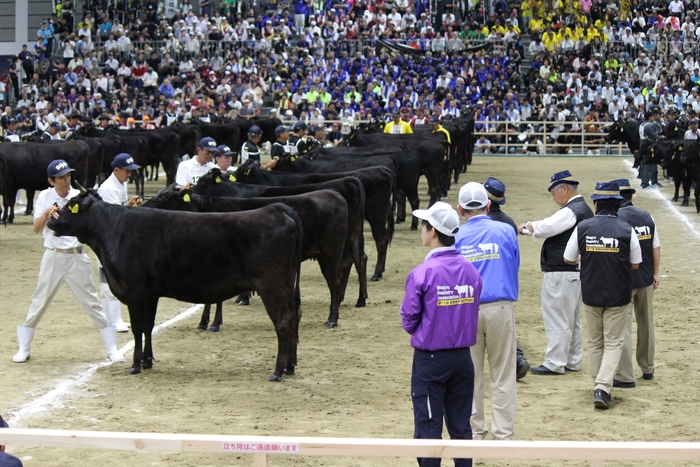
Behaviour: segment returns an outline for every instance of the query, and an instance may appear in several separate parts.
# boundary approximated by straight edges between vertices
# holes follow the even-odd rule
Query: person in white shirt
[[[215,166],[212,160],[217,151],[217,145],[215,140],[210,137],[204,137],[199,141],[197,149],[197,155],[191,159],[180,163],[178,166],[176,177],[176,183],[183,188],[189,185],[196,185],[200,177],[206,174],[209,170]]]
[[[487,139],[485,135],[481,135],[475,143],[474,149],[476,153],[488,154],[491,152],[491,142]]]
[[[127,190],[127,183],[131,176],[132,170],[140,169],[140,166],[134,163],[133,157],[126,153],[121,153],[116,156],[112,162],[113,173],[107,178],[99,188],[97,192],[105,202],[118,205],[133,206],[137,205],[139,201],[139,196],[134,196],[128,199]],[[102,299],[102,306],[105,311],[109,324],[116,327],[117,332],[128,332],[128,326],[122,319],[120,301],[111,293],[103,267],[99,265],[100,292]]]
[[[689,123],[689,129],[685,132],[684,137],[685,140],[695,140],[699,139],[700,134],[700,130],[698,130],[698,119],[694,118]]]
[[[39,194],[34,211],[33,232],[43,234],[45,251],[41,263],[36,290],[33,294],[25,324],[17,327],[19,350],[13,357],[13,363],[25,363],[30,357],[30,347],[36,328],[61,285],[66,283],[100,331],[110,360],[114,362],[125,361],[116,348],[116,328],[109,325],[98,299],[92,277],[92,269],[90,260],[77,238],[72,236],[55,237],[54,232],[46,227],[48,221],[53,217],[57,218],[57,211],[66,206],[71,198],[78,195],[79,191],[71,187],[71,172],[74,171],[64,159],[51,161],[47,168],[48,183],[52,186]]]

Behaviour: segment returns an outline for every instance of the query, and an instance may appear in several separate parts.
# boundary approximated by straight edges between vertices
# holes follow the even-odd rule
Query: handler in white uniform
[[[66,283],[90,317],[99,329],[107,350],[108,356],[113,362],[125,361],[116,348],[116,328],[109,325],[98,299],[92,277],[91,263],[82,245],[76,237],[68,236],[57,237],[45,226],[50,216],[57,216],[56,211],[65,206],[71,198],[79,194],[78,190],[72,188],[70,172],[74,171],[65,160],[53,160],[47,168],[48,182],[53,187],[40,192],[35,206],[33,232],[43,234],[45,251],[41,263],[37,286],[24,325],[17,327],[18,335],[19,351],[13,358],[13,362],[20,363],[30,358],[30,345],[36,328],[62,283]]]
[[[216,166],[211,160],[217,152],[217,143],[212,137],[205,137],[200,140],[197,149],[197,155],[191,159],[179,164],[176,176],[176,183],[180,186],[185,187],[191,184],[196,185],[199,178],[207,173],[212,168]]]
[[[105,180],[98,190],[98,193],[105,202],[118,205],[133,206],[137,204],[139,200],[139,196],[134,196],[129,199],[127,195],[127,183],[131,176],[132,170],[136,170],[141,167],[134,163],[133,157],[126,153],[121,153],[115,157],[111,164],[113,171],[110,177]],[[127,332],[129,325],[123,321],[121,313],[121,303],[112,293],[109,287],[104,270],[100,263],[99,268],[100,294],[102,298],[102,305],[110,325],[115,325],[117,332]]]

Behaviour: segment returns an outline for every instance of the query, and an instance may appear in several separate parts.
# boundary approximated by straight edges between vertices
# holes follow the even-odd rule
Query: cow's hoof
[[[364,307],[366,306],[366,302],[365,299],[361,299],[356,302],[355,307],[359,308]]]
[[[33,210],[27,210],[22,214],[25,216],[29,216],[33,215]]]
[[[417,230],[417,226],[412,225],[410,228],[411,231],[415,231]]]
[[[671,200],[673,202],[677,202],[679,198],[678,196],[674,196]]]
[[[327,328],[334,328],[338,326],[337,322],[334,322],[329,320],[324,323]]]
[[[210,332],[219,332],[220,330],[220,326],[216,326],[212,325],[208,330]]]
[[[401,219],[397,218],[395,222],[397,224],[405,222],[405,218]]]
[[[208,323],[206,322],[201,322],[197,327],[198,330],[207,330]]]
[[[132,366],[128,372],[128,374],[133,375],[139,374],[141,371],[141,367],[140,365],[138,366]]]
[[[374,274],[370,279],[371,282],[376,282],[380,280],[382,276],[382,274]]]
[[[283,370],[283,374],[288,375],[294,375],[295,373],[295,367],[293,366],[289,367],[288,367]]]
[[[273,382],[280,382],[282,381],[281,376],[279,376],[275,374],[272,374],[268,379],[268,381]]]
[[[248,306],[249,304],[249,300],[247,299],[240,299],[242,300],[238,300],[237,303],[238,306]]]
[[[689,202],[688,200],[684,200],[681,204],[682,207],[686,207],[689,206]]]
[[[144,369],[151,369],[153,366],[153,359],[146,359],[142,361],[141,367]]]

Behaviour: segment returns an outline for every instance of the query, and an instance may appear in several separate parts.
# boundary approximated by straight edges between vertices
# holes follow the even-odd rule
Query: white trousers
[[[583,353],[582,327],[580,317],[580,312],[582,304],[579,272],[546,272],[544,276],[541,291],[541,296],[543,319],[548,345],[545,355],[545,361],[543,365],[550,370],[559,373],[564,373],[566,368],[576,371],[580,369]]]
[[[484,395],[484,368],[485,354],[487,354],[490,373],[490,390],[492,410],[492,435],[494,440],[511,440],[514,435],[514,427],[517,405],[516,376],[516,329],[513,303],[508,300],[480,304],[478,323],[477,342],[470,349],[474,367],[474,398],[476,411],[471,418],[473,438],[479,440],[484,438],[489,431],[485,422]]]
[[[91,261],[85,253],[77,254],[67,254],[47,249],[42,258],[38,278],[37,286],[32,299],[24,326],[31,328],[36,328],[62,284],[66,283],[82,306],[99,329],[103,329],[108,326],[106,316],[98,299],[92,276]]]

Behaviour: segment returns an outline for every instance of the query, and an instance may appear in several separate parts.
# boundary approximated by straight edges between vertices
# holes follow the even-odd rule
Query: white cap
[[[488,203],[488,193],[482,184],[475,182],[469,182],[460,189],[458,200],[459,204],[464,210],[469,210],[483,209]]]
[[[444,202],[438,201],[427,210],[423,209],[414,210],[412,213],[417,218],[427,221],[437,230],[447,236],[454,236],[459,229],[459,215],[450,205]]]

